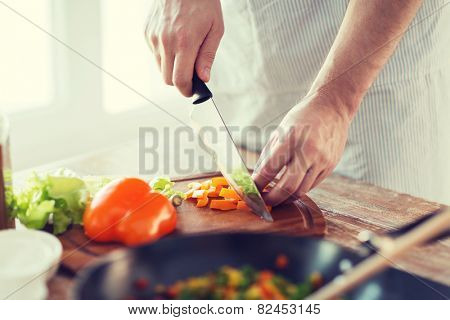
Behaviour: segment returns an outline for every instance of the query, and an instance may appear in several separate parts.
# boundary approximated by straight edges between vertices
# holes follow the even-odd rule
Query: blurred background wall
[[[2,42],[0,53],[0,110],[9,117],[11,124],[11,140],[13,170],[20,170],[74,156],[112,147],[129,140],[138,139],[138,127],[145,126],[160,128],[182,126],[177,120],[155,107],[150,101],[154,102],[171,114],[184,121],[188,121],[189,101],[177,94],[173,88],[164,85],[154,60],[146,44],[143,31],[150,0],[2,0],[4,5],[0,3],[0,38]]]

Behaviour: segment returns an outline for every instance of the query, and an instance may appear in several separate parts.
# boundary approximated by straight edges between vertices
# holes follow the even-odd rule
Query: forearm
[[[312,86],[309,95],[316,92],[330,96],[337,101],[336,108],[341,108],[340,112],[351,118],[355,115],[362,99],[376,78],[378,74],[394,51],[403,34],[416,14],[423,0],[350,0],[344,19],[334,43],[317,77]]]

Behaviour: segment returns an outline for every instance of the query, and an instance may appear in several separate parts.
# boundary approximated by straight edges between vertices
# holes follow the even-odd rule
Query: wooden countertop
[[[332,175],[309,194],[322,210],[326,219],[328,230],[324,238],[354,250],[359,244],[357,236],[362,230],[368,230],[378,233],[383,233],[395,229],[424,215],[437,209],[440,205],[436,203],[381,188],[368,184],[336,175]],[[102,151],[37,168],[35,170],[45,170],[63,166],[71,169],[80,174],[103,175],[139,175],[139,144],[130,142],[111,149]],[[397,268],[450,286],[450,239],[446,239],[430,245],[413,249],[401,259],[394,263]],[[48,299],[67,299],[73,283],[72,279],[73,275],[61,270],[49,283],[50,294]],[[29,172],[19,172],[14,177],[15,183],[20,183]],[[257,155],[247,154],[246,159],[250,166],[254,163]],[[168,157],[170,160],[163,164],[169,169],[178,155]],[[169,172],[154,172],[151,174],[172,174]],[[145,174],[140,176],[149,177]]]

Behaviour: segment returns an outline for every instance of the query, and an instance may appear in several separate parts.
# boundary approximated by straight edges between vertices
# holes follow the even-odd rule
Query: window
[[[52,53],[53,43],[51,38],[26,21],[20,16],[14,13],[7,7],[0,5],[0,38],[3,44],[0,53],[0,109],[6,113],[17,112],[27,108],[36,108],[48,105],[52,102],[54,95],[54,83],[52,59]],[[50,0],[16,0],[12,1],[5,1],[6,4],[36,22],[47,30],[51,30],[51,5]]]
[[[152,100],[165,102],[172,97],[177,95],[172,88],[166,86],[163,82],[156,63],[145,41],[144,34],[144,26],[149,8],[149,0],[138,0],[131,2],[119,0],[102,0],[101,4],[102,22],[101,27],[102,37],[102,66],[116,76],[136,90]],[[150,103],[144,98],[133,92],[107,75],[102,75],[103,103],[105,110],[110,113],[117,113],[140,107],[146,106]]]
[[[19,170],[106,148],[138,138],[138,127],[149,126],[160,129],[164,126],[176,127],[180,123],[154,106],[152,100],[167,112],[187,121],[190,103],[172,88],[165,85],[144,38],[144,26],[149,7],[150,0],[125,1],[121,0],[3,0],[0,4],[0,38],[3,42],[0,56],[0,109],[7,112],[11,122],[12,169]],[[117,80],[104,73],[101,68],[113,75]],[[14,9],[8,9],[2,3]]]

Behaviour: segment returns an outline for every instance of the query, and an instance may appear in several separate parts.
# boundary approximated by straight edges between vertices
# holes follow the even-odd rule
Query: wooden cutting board
[[[182,205],[177,208],[178,216],[177,228],[172,236],[184,234],[254,232],[280,233],[298,236],[314,235],[319,236],[325,234],[326,226],[324,217],[318,206],[308,196],[303,196],[299,201],[274,208],[272,212],[274,222],[270,223],[249,212],[240,210],[226,211],[219,211],[206,208],[197,208],[194,201],[184,201]],[[84,234],[82,227],[76,226],[66,232],[59,237],[63,245],[64,251],[61,264],[64,268],[72,272],[76,272],[100,256],[124,247],[122,245],[113,243],[99,243],[89,240]],[[186,177],[171,179],[176,182],[175,188],[179,190],[187,190],[187,184],[194,181],[203,181],[211,177],[221,175],[216,172],[214,173],[194,175]]]

